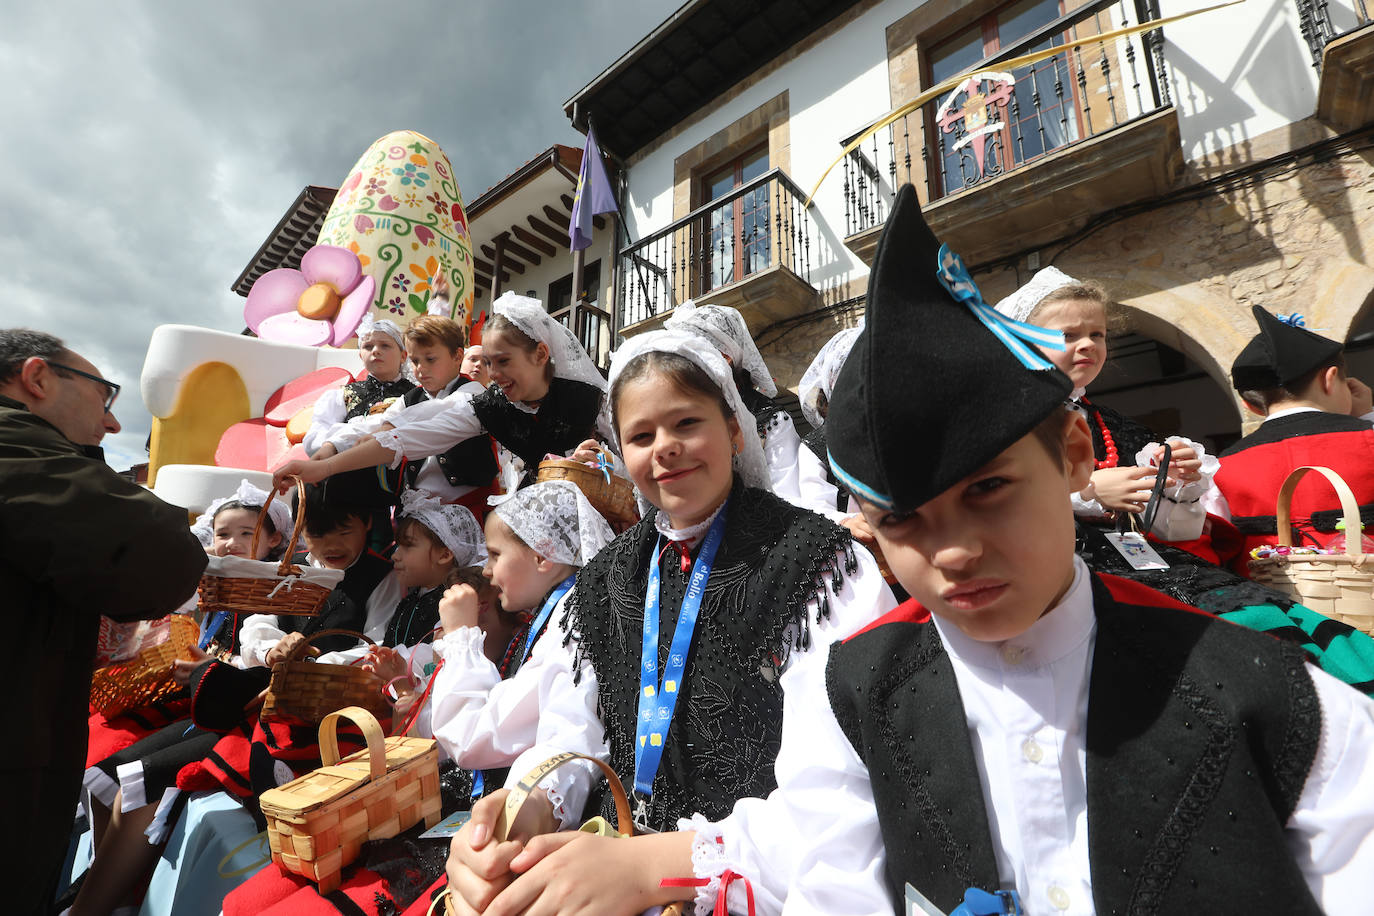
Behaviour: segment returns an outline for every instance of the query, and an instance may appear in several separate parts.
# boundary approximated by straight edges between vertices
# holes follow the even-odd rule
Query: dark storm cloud
[[[394,129],[413,128],[437,140],[453,162],[468,201],[554,142],[581,145],[561,113],[561,103],[673,11],[675,3],[658,0],[543,2],[302,3],[253,1],[230,4],[144,2],[21,5],[9,10],[0,40],[0,213],[0,326],[25,325],[55,332],[126,388],[116,411],[126,429],[105,441],[111,465],[122,468],[141,459],[151,421],[136,390],[148,339],[156,325],[181,322],[234,331],[241,327],[242,299],[227,289],[304,184],[336,185],[372,140]]]

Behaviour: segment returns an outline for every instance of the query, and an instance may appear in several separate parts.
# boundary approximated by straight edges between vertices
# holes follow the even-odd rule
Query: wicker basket
[[[224,611],[239,615],[252,614],[267,614],[313,616],[319,613],[332,589],[296,578],[283,588],[282,583],[290,577],[301,575],[302,570],[291,563],[305,520],[305,502],[304,485],[299,478],[294,478],[298,495],[295,524],[281,561],[277,564],[256,561],[258,544],[271,502],[276,496],[275,490],[270,491],[259,515],[250,552],[254,562],[261,567],[261,575],[256,578],[221,576],[209,573],[202,577],[199,587],[200,610],[207,614]]]
[[[107,717],[113,717],[131,709],[139,708],[165,698],[181,688],[172,678],[172,664],[179,657],[189,657],[188,648],[196,643],[198,628],[193,619],[183,614],[172,614],[169,621],[170,627],[168,639],[158,645],[147,647],[127,661],[106,666],[94,672],[91,685],[90,704],[92,710]]]
[[[579,488],[592,506],[618,531],[635,524],[639,518],[632,483],[616,475],[571,459],[549,459],[539,462],[537,477],[538,481],[557,480],[567,480]],[[609,454],[599,446],[596,450],[608,468],[611,463]]]
[[[315,725],[337,710],[347,707],[360,707],[378,718],[388,718],[391,714],[383,692],[384,683],[376,674],[353,665],[326,664],[313,662],[304,654],[313,641],[328,635],[348,635],[375,646],[374,641],[363,634],[337,629],[326,629],[298,643],[287,657],[274,665],[261,714],[262,719],[299,724]]]
[[[384,737],[377,719],[364,708],[350,707],[327,714],[319,728],[322,767],[259,796],[266,823],[272,858],[283,869],[316,882],[322,895],[339,887],[342,869],[356,859],[364,842],[393,837],[422,820],[428,828],[440,821],[441,811],[437,742],[429,738]],[[368,747],[340,761],[336,733],[337,720],[342,715],[360,726]]]
[[[1306,607],[1370,634],[1374,634],[1374,559],[1361,551],[1361,521],[1359,507],[1353,492],[1338,474],[1326,467],[1299,467],[1289,474],[1279,492],[1276,511],[1279,546],[1292,547],[1291,502],[1296,486],[1309,471],[1316,471],[1328,480],[1336,491],[1341,501],[1346,535],[1346,553],[1334,555],[1293,555],[1251,559],[1249,563],[1250,576],[1261,584],[1292,595]]]

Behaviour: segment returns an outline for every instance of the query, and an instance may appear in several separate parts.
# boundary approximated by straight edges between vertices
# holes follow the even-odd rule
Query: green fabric
[[[1324,671],[1367,693],[1374,692],[1374,638],[1348,625],[1324,616],[1300,604],[1294,604],[1285,611],[1274,604],[1245,606],[1233,611],[1217,614],[1223,619],[1255,630],[1274,633],[1287,628],[1297,628],[1307,635],[1305,640],[1293,639],[1309,652]],[[1297,636],[1291,629],[1284,637]]]

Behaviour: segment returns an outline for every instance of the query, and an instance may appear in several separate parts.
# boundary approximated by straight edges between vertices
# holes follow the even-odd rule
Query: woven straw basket
[[[593,757],[571,752],[564,752],[549,758],[527,773],[508,794],[492,831],[493,839],[499,843],[507,840],[512,826],[529,795],[547,775],[573,760],[584,760],[596,765],[607,779],[616,810],[616,826],[606,825],[604,818],[596,817],[581,826],[580,830],[605,836],[631,837],[635,833],[627,795],[621,780],[614,770],[605,762]],[[662,916],[681,916],[684,904],[674,903],[662,909]],[[451,892],[447,888],[443,893],[445,913],[452,916],[456,913],[451,897]]]
[[[322,586],[299,579],[282,588],[282,582],[292,576],[299,576],[302,570],[291,563],[305,522],[305,501],[304,486],[299,478],[294,478],[297,487],[298,501],[294,527],[280,563],[258,562],[262,576],[255,578],[220,576],[208,573],[202,577],[199,587],[200,610],[207,614],[224,611],[236,614],[267,614],[313,616],[318,614],[331,590]],[[256,558],[263,526],[276,491],[272,490],[260,511],[250,552],[252,558]]]
[[[326,629],[298,643],[284,660],[274,665],[261,715],[262,719],[301,724],[317,724],[336,711],[348,707],[360,707],[377,718],[386,718],[391,715],[383,693],[383,682],[377,675],[354,665],[325,664],[312,661],[304,654],[311,643],[322,637],[332,635],[348,635],[375,646],[374,641],[363,634],[341,629]]]
[[[89,705],[94,711],[110,718],[129,710],[149,705],[176,692],[181,687],[172,679],[172,664],[179,657],[189,657],[188,648],[195,644],[198,633],[197,624],[188,616],[174,613],[170,618],[170,632],[167,640],[155,646],[149,646],[127,661],[106,666],[93,673]]]
[[[1276,511],[1279,546],[1292,547],[1291,500],[1298,484],[1308,472],[1315,471],[1327,479],[1336,491],[1341,501],[1346,535],[1346,553],[1334,555],[1296,555],[1251,559],[1249,565],[1251,577],[1262,584],[1292,595],[1308,608],[1352,626],[1366,633],[1374,634],[1374,557],[1361,552],[1361,521],[1358,503],[1351,489],[1337,473],[1326,467],[1298,467],[1286,478],[1279,492]]]
[[[319,728],[322,767],[259,796],[265,818],[272,858],[282,869],[317,882],[320,894],[327,894],[339,887],[342,869],[358,857],[363,842],[393,837],[422,820],[428,828],[440,821],[441,809],[437,743],[430,738],[384,737],[378,720],[364,708],[350,707],[326,715]],[[336,734],[337,720],[342,715],[360,726],[368,747],[340,761]]]
[[[539,462],[537,477],[539,481],[566,480],[576,485],[596,510],[618,531],[637,523],[639,516],[634,497],[633,484],[618,476],[570,459],[549,459]],[[611,464],[610,455],[599,446],[596,450],[607,466]]]

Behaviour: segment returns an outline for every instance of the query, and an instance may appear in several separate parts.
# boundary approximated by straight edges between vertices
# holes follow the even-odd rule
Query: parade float
[[[434,141],[414,131],[396,131],[376,140],[349,170],[322,221],[314,244],[295,262],[269,269],[253,282],[244,307],[244,323],[252,336],[181,324],[159,326],[152,335],[141,377],[142,397],[152,416],[148,481],[160,496],[196,514],[218,493],[231,491],[243,477],[265,487],[272,468],[289,458],[304,457],[302,443],[317,396],[363,374],[355,333],[366,314],[405,326],[429,307],[431,291],[442,276],[448,288],[448,316],[469,327],[473,308],[473,257],[463,199],[449,159]]]

